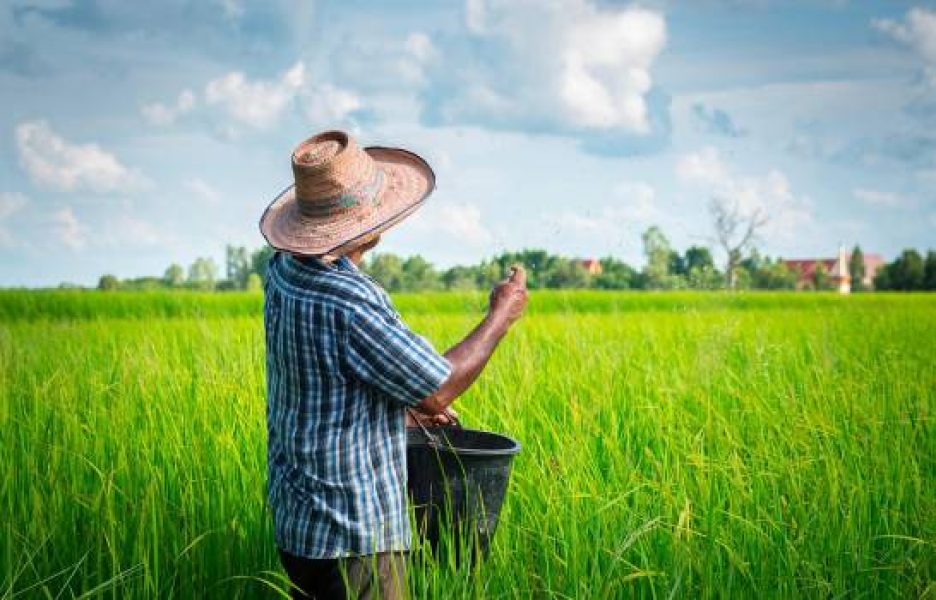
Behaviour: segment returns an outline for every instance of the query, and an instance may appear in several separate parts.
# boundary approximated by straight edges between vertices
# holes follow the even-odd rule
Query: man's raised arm
[[[526,274],[522,266],[512,267],[511,275],[493,288],[491,293],[488,313],[479,325],[462,341],[444,353],[445,358],[450,362],[453,368],[451,374],[437,391],[422,401],[417,407],[418,411],[427,415],[443,415],[449,405],[473,383],[483,370],[498,344],[510,328],[521,316],[527,303]]]

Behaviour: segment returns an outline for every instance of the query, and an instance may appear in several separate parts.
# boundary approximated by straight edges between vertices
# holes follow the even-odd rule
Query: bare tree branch
[[[758,238],[758,231],[766,225],[769,219],[767,214],[759,208],[748,214],[742,213],[736,201],[731,201],[723,197],[712,197],[709,206],[709,211],[712,217],[716,244],[726,253],[726,282],[729,289],[733,289],[736,284],[736,272],[745,252],[755,244]]]

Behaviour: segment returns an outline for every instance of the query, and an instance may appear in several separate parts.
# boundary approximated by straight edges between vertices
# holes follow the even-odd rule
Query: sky
[[[458,0],[328,1],[166,0],[146,3],[115,0],[6,0],[0,4],[0,286],[94,285],[104,272],[123,278],[162,274],[170,263],[190,264],[198,257],[212,257],[222,268],[225,244],[261,247],[257,222],[265,206],[291,182],[290,154],[295,144],[321,130],[338,128],[351,132],[361,144],[404,147],[425,157],[437,172],[437,190],[420,212],[385,234],[381,249],[407,255],[417,252],[440,267],[476,262],[506,250],[536,247],[574,257],[613,256],[642,266],[641,232],[657,224],[677,249],[710,244],[713,234],[708,207],[714,197],[769,217],[758,238],[760,252],[786,258],[829,256],[857,244],[890,260],[906,247],[936,248],[936,3],[893,0],[663,0],[630,3],[607,0]]]

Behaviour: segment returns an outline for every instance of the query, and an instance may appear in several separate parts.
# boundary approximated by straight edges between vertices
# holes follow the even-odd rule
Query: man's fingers
[[[511,273],[509,279],[512,283],[520,286],[525,288],[526,286],[527,277],[525,269],[522,265],[518,264],[511,265]]]

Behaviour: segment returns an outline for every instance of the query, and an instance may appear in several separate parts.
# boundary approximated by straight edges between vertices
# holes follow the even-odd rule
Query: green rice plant
[[[936,297],[919,295],[624,293],[534,292],[529,313],[506,339],[477,385],[456,404],[467,426],[506,433],[522,443],[490,556],[478,565],[439,562],[418,542],[410,563],[410,585],[415,598],[934,597],[936,582]],[[265,498],[265,419],[262,296],[257,294],[22,292],[0,292],[0,484],[0,598],[279,597],[288,589],[277,560]],[[433,293],[396,298],[408,322],[443,348],[456,341],[480,316],[485,295]]]

